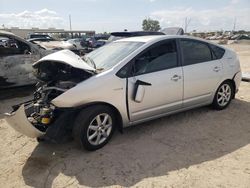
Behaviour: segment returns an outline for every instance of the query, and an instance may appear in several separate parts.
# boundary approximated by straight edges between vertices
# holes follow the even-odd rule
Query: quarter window
[[[177,66],[177,55],[176,44],[175,40],[170,40],[163,43],[157,45],[147,50],[142,54],[137,57],[134,62],[134,75],[138,75],[157,71],[161,71],[161,70],[173,68]]]
[[[224,49],[219,47],[215,45],[210,44],[210,46],[212,50],[215,57],[213,58],[216,59],[221,59],[223,56],[225,52],[225,50]]]
[[[180,42],[181,48],[182,48],[183,60],[184,61],[183,64],[184,66],[199,63],[210,61],[212,60],[212,54],[208,45],[205,43],[197,41],[191,40],[182,39]]]

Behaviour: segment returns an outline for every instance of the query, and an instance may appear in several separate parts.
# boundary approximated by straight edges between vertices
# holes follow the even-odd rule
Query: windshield
[[[98,69],[106,70],[110,68],[111,68],[122,60],[135,50],[144,44],[143,42],[112,42],[102,47],[97,49],[86,55],[86,59],[91,59],[95,65],[97,70]]]

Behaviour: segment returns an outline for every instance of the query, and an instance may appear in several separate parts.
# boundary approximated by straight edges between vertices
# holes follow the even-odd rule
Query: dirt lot
[[[239,93],[230,106],[225,111],[215,111],[205,107],[174,115],[126,129],[123,134],[116,133],[110,143],[102,149],[95,152],[81,151],[74,142],[61,145],[49,144],[39,144],[34,140],[17,133],[6,125],[2,115],[9,107],[30,97],[19,96],[22,92],[10,91],[0,102],[0,187],[82,187],[86,186],[93,187],[111,186],[118,187],[122,186],[149,187],[229,187],[246,188],[250,187],[250,83],[242,82]],[[250,71],[250,45],[233,44],[229,46],[238,52],[243,70]],[[25,94],[29,93],[25,88]]]

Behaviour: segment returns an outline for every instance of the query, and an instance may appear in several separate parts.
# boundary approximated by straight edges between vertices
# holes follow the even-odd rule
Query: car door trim
[[[174,102],[173,102],[159,106],[151,108],[150,108],[143,110],[137,111],[132,113],[133,115],[134,116],[142,114],[149,113],[152,111],[155,111],[171,107],[172,106],[176,106],[182,103],[182,101],[176,101]]]
[[[168,115],[174,114],[176,113],[185,111],[191,109],[204,106],[210,104],[210,102],[203,102],[205,103],[200,103],[195,105],[182,108],[175,110],[160,114],[153,116],[152,116],[142,119],[134,121],[130,122],[132,121],[129,122],[129,126],[137,125],[138,124],[152,120],[167,116]]]

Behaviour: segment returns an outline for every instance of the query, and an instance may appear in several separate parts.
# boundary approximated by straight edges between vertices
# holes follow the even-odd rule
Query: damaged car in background
[[[160,35],[126,38],[112,42],[88,54],[82,59],[69,50],[63,50],[44,57],[33,64],[36,76],[39,80],[33,100],[14,106],[12,112],[6,114],[6,122],[21,134],[40,140],[48,140],[54,142],[62,142],[71,136],[82,146],[88,150],[95,150],[104,146],[111,138],[116,128],[120,131],[125,127],[137,124],[171,114],[201,106],[211,105],[218,110],[224,109],[228,106],[238,90],[241,79],[241,71],[239,61],[236,53],[224,47],[196,38],[185,36],[172,36]]]
[[[3,31],[0,31],[0,88],[6,88],[34,84],[38,81],[32,72],[33,71],[32,64],[44,56],[55,51],[49,51],[39,47],[11,33]]]
[[[34,38],[27,40],[25,40],[9,32],[4,31],[0,31],[0,89],[36,84],[38,79],[34,76],[32,64],[48,54],[64,49],[68,49],[72,51],[77,54],[81,53],[74,45],[64,41],[56,41],[52,38]]]
[[[73,43],[67,41],[57,40],[51,37],[49,38],[33,38],[26,40],[34,44],[47,50],[51,50],[56,51],[66,49],[70,50],[79,55],[80,53],[80,49],[78,49],[77,45],[76,45]]]

